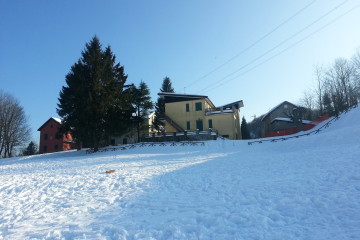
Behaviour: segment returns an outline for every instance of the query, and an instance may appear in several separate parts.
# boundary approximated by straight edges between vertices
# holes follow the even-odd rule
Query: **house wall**
[[[271,125],[270,131],[278,131],[285,130],[289,129],[293,127],[296,127],[295,123],[291,122],[279,121],[274,121]]]
[[[130,144],[137,143],[137,135],[136,130],[135,132],[131,132],[127,134],[125,134],[119,137],[111,137],[110,139],[110,143],[111,145],[115,145]]]
[[[263,121],[263,129],[262,136],[264,137],[266,134],[268,132],[276,130],[277,129],[273,129],[274,126],[271,123],[272,120],[276,118],[287,118],[292,114],[292,110],[297,107],[297,106],[288,102],[285,102],[281,104],[264,118]]]
[[[69,143],[64,143],[64,141],[72,141],[72,137],[71,134],[65,134],[61,137],[57,139],[57,134],[59,130],[61,124],[53,119],[50,119],[48,123],[44,126],[42,128],[40,132],[40,138],[39,153],[48,153],[60,151],[70,150],[71,148],[71,144]]]
[[[203,130],[207,130],[209,128],[208,123],[205,119],[205,113],[206,109],[215,108],[210,102],[205,99],[198,99],[198,100],[169,103],[165,103],[165,114],[178,124],[182,128],[189,131],[193,131],[197,130],[196,120],[203,120]],[[176,132],[177,130],[170,124],[167,121],[165,126],[166,132]],[[201,103],[202,110],[198,111],[196,109],[196,103]],[[189,104],[189,112],[186,111],[186,104]],[[188,120],[190,123],[190,129],[187,129],[187,124]]]
[[[165,104],[165,114],[178,124],[182,128],[187,131],[187,121],[190,121],[190,131],[196,131],[196,120],[203,120],[205,115],[205,110],[209,108],[214,108],[206,99],[200,99],[198,100],[168,103]],[[166,126],[166,131],[170,132],[177,131],[171,125],[167,123]],[[202,109],[201,111],[196,111],[196,103],[201,103]],[[208,124],[203,121],[203,128],[208,130]],[[189,104],[189,112],[186,112],[186,104]]]
[[[239,115],[239,110],[234,109],[234,112],[230,113],[212,114],[206,115],[206,109],[215,108],[207,99],[201,99],[197,100],[177,102],[165,104],[165,114],[169,117],[181,127],[185,130],[192,131],[197,131],[197,121],[202,119],[203,126],[203,130],[209,130],[209,119],[213,120],[212,121],[212,129],[218,131],[220,136],[225,136],[231,139],[241,139],[241,135]],[[170,124],[167,121],[165,126],[166,132],[177,132],[177,130]],[[196,111],[196,103],[200,102],[202,105],[202,111]],[[189,104],[189,112],[186,111],[186,104]],[[187,129],[187,124],[188,120],[190,123],[190,129]]]
[[[234,113],[229,113],[217,114],[207,115],[206,117],[206,121],[207,123],[209,119],[211,119],[213,123],[213,128],[211,129],[218,131],[219,136],[228,137],[226,138],[233,139],[241,139],[241,133],[239,117],[239,111],[235,111]]]

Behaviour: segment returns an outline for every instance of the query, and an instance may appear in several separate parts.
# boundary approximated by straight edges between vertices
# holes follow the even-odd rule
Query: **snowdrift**
[[[0,160],[0,239],[318,239],[360,239],[360,107],[345,114],[319,134],[281,142],[257,144],[249,146],[246,141],[232,141],[220,140],[206,142],[205,146],[150,147],[87,155],[82,151],[63,152],[38,156]],[[111,169],[116,171],[111,174],[104,173]]]

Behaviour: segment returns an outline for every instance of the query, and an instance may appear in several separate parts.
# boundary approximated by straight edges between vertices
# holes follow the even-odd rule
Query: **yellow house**
[[[207,131],[210,129],[215,132],[217,132],[219,136],[225,137],[231,139],[241,139],[240,116],[240,108],[244,106],[242,100],[221,106],[216,107],[207,96],[186,94],[168,93],[158,93],[159,96],[164,99],[165,105],[165,116],[162,117],[165,121],[165,132],[175,132],[194,131]]]

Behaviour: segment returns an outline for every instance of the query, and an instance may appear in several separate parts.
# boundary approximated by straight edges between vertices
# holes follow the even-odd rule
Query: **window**
[[[186,104],[186,112],[189,112],[189,104]]]
[[[45,134],[44,136],[44,140],[48,140],[48,134]]]
[[[115,139],[111,139],[111,145],[114,146],[115,146]]]
[[[196,104],[195,102],[195,107],[196,111],[202,111],[202,103],[201,102],[197,102]]]
[[[208,122],[208,126],[209,128],[213,128],[212,121],[212,119],[209,119]]]
[[[186,124],[186,129],[189,130],[190,130],[190,121],[187,121]]]
[[[55,145],[54,148],[55,151],[58,151],[59,147],[58,145]]]
[[[43,152],[47,152],[47,146],[43,146]]]
[[[196,123],[196,127],[199,131],[203,131],[203,121],[201,120],[197,120]]]
[[[123,144],[127,144],[128,143],[127,138],[123,138]]]

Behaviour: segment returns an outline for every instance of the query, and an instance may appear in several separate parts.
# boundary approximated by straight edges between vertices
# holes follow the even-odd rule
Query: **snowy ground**
[[[246,141],[209,141],[205,146],[151,147],[87,155],[83,151],[59,153],[25,158],[0,159],[0,239],[260,239],[360,239],[360,107],[346,114],[328,128],[318,134],[282,142],[257,144],[248,146]],[[111,169],[117,170],[112,174],[104,174]]]

